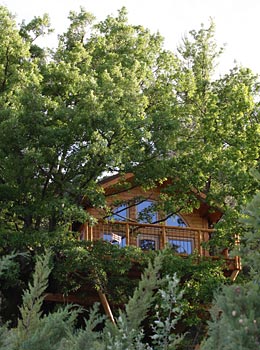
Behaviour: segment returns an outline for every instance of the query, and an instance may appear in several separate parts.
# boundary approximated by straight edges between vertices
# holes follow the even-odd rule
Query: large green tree
[[[162,50],[162,38],[158,35],[153,35],[140,26],[132,26],[127,23],[125,10],[120,11],[117,18],[110,17],[95,26],[91,26],[94,17],[82,10],[69,16],[71,23],[66,33],[60,36],[57,49],[53,52],[45,54],[34,45],[32,51],[32,33],[39,34],[47,32],[49,24],[46,18],[36,18],[28,25],[23,24],[19,32],[6,9],[2,8],[2,35],[10,39],[2,42],[2,67],[3,81],[2,98],[7,100],[2,108],[0,137],[1,155],[1,192],[2,222],[17,230],[38,230],[42,228],[52,231],[73,220],[84,220],[86,215],[80,208],[82,197],[86,196],[96,203],[102,203],[102,196],[96,189],[96,181],[105,172],[128,170],[132,166],[141,162],[145,163],[159,154],[159,147],[152,138],[154,120],[146,113],[150,97],[142,91],[158,80],[154,70],[165,71],[165,65],[159,66],[158,60],[167,61],[163,56],[172,56]],[[6,76],[10,81],[10,87],[5,84]],[[3,22],[8,20],[9,28]]]
[[[104,205],[104,196],[97,188],[97,181],[104,173],[134,171],[137,179],[144,185],[151,185],[155,180],[171,177],[175,181],[166,189],[163,199],[168,199],[173,192],[176,200],[167,202],[167,211],[177,212],[190,209],[198,204],[197,192],[204,193],[206,202],[217,204],[230,214],[233,223],[238,208],[255,189],[255,184],[249,173],[249,169],[258,166],[259,148],[258,84],[257,79],[250,70],[236,67],[222,77],[216,79],[215,68],[222,50],[217,48],[214,37],[214,25],[195,31],[191,31],[175,54],[163,49],[163,40],[159,34],[152,34],[142,27],[128,24],[125,9],[120,10],[117,17],[110,16],[96,25],[93,16],[82,9],[79,13],[71,12],[69,16],[70,24],[66,32],[60,36],[57,48],[53,50],[39,48],[34,39],[51,31],[47,14],[17,28],[10,13],[1,6],[1,30],[2,42],[0,55],[1,71],[0,151],[1,163],[0,183],[1,225],[4,230],[29,231],[68,229],[69,222],[86,220],[86,213],[81,208],[83,196],[96,205]]]
[[[166,132],[162,141],[165,152],[163,156],[157,160],[154,169],[159,168],[166,176],[176,180],[166,191],[165,198],[170,193],[175,193],[173,211],[188,209],[186,203],[190,202],[190,209],[196,205],[198,193],[202,194],[208,204],[221,208],[225,214],[220,227],[224,227],[219,234],[219,243],[225,245],[229,243],[234,232],[239,233],[238,217],[241,208],[256,190],[257,184],[250,174],[250,169],[259,167],[259,153],[260,147],[259,140],[259,83],[256,75],[249,69],[236,66],[222,76],[217,77],[216,69],[222,50],[217,47],[214,35],[215,26],[212,22],[209,27],[191,31],[177,51],[174,70],[175,75],[170,77],[166,84],[161,82],[159,77],[152,86],[147,89],[153,97],[146,112],[156,121],[162,125],[166,121],[169,133]],[[163,103],[159,97],[164,96]],[[162,109],[162,102],[166,108]]]
[[[260,192],[258,192],[251,200],[243,210],[241,222],[245,225],[245,233],[241,247],[241,253],[243,257],[244,268],[247,272],[247,282],[243,284],[232,286],[226,286],[216,295],[214,305],[211,312],[212,319],[209,325],[209,330],[207,339],[205,339],[202,349],[227,349],[231,350],[236,349],[243,349],[247,350],[260,348],[260,307],[259,300],[260,286],[259,282],[260,259],[259,246],[260,224]],[[260,178],[258,173],[257,177]]]
[[[31,250],[39,243],[39,232],[46,238],[42,233],[67,233],[71,222],[87,220],[87,215],[82,206],[82,199],[86,198],[97,206],[105,205],[104,196],[96,183],[105,173],[134,171],[137,181],[146,186],[153,186],[159,180],[171,177],[173,181],[162,196],[167,213],[191,209],[199,203],[197,194],[202,193],[207,204],[220,206],[226,213],[224,221],[227,225],[219,237],[224,246],[232,240],[239,208],[255,191],[257,185],[248,170],[259,167],[259,85],[255,76],[250,70],[240,67],[235,67],[218,79],[214,70],[222,50],[216,47],[214,36],[214,25],[191,32],[175,53],[164,50],[162,37],[158,34],[152,34],[141,26],[133,26],[128,23],[125,9],[121,10],[115,18],[110,16],[96,25],[93,16],[82,9],[78,13],[70,12],[70,24],[66,32],[60,35],[57,48],[53,50],[37,47],[37,38],[51,31],[47,14],[19,26],[5,7],[0,8],[0,229],[0,248],[10,246],[11,251],[22,239]]]

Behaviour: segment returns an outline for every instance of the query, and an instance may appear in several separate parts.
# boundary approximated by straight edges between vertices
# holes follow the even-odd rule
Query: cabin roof
[[[104,189],[112,186],[118,184],[120,180],[127,180],[135,178],[133,173],[127,173],[123,175],[119,174],[115,174],[110,176],[107,176],[100,180],[99,183]]]

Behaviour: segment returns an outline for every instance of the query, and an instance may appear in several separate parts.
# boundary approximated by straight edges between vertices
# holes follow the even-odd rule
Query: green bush
[[[23,295],[23,303],[21,307],[17,327],[9,329],[5,326],[0,326],[0,350],[37,349],[42,350],[57,349],[68,349],[81,350],[85,349],[150,350],[174,350],[181,339],[173,334],[176,323],[181,314],[181,310],[178,303],[182,296],[178,289],[178,281],[175,276],[167,276],[164,282],[164,290],[159,288],[163,281],[158,276],[161,268],[161,255],[156,256],[153,265],[150,261],[148,267],[144,272],[138,287],[126,305],[125,311],[121,311],[115,324],[101,316],[98,312],[96,305],[92,310],[84,328],[79,330],[75,330],[75,321],[80,310],[76,307],[66,307],[48,315],[42,315],[41,308],[44,298],[44,294],[52,267],[50,267],[50,251],[44,256],[37,257],[33,281]],[[155,300],[158,292],[160,296],[161,302],[157,307],[156,317],[152,326],[153,333],[150,339],[151,345],[143,341],[144,335],[142,324]],[[99,324],[103,324],[101,331],[94,330]]]

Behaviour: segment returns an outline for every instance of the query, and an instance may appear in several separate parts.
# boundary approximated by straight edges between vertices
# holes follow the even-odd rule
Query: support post
[[[98,294],[102,305],[108,318],[110,319],[113,324],[115,324],[115,320],[112,313],[111,309],[105,294],[103,293],[99,290],[98,289]]]
[[[129,246],[130,244],[130,234],[129,225],[127,222],[125,226],[126,228],[126,245]]]
[[[209,233],[206,231],[204,231],[203,234],[203,242],[208,243],[209,241]],[[209,257],[210,255],[210,253],[208,249],[204,248],[204,256]]]
[[[198,246],[199,244],[198,249],[198,251],[200,256],[203,256],[203,250],[201,245],[202,241],[202,233],[199,229],[198,234]]]
[[[240,271],[238,270],[234,270],[231,275],[230,278],[232,282],[234,282]]]
[[[166,228],[164,224],[162,227],[162,248],[165,248],[166,244]]]
[[[84,235],[83,233],[84,240],[88,240],[88,224],[86,223],[84,223],[84,227],[83,231],[84,229]]]
[[[88,231],[89,235],[89,240],[92,241],[93,241],[93,226],[89,226],[89,233]]]

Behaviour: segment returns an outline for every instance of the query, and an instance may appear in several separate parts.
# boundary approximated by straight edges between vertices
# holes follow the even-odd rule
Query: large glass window
[[[103,240],[107,241],[114,245],[118,245],[120,247],[125,247],[126,245],[126,238],[127,237],[112,233],[104,233],[103,236]]]
[[[142,250],[156,250],[156,244],[155,240],[149,239],[142,239],[139,241],[139,245]]]
[[[173,215],[168,218],[167,217],[166,224],[168,226],[174,226],[183,227],[187,227],[186,223],[184,221],[179,215],[175,214]]]
[[[155,235],[145,234],[139,234],[137,238],[137,243],[139,247],[143,250],[155,250],[159,249],[159,236]]]
[[[191,239],[179,239],[169,238],[168,241],[169,244],[176,253],[183,254],[192,254],[193,250],[193,240]]]
[[[128,217],[128,206],[126,204],[122,204],[117,207],[113,209],[113,214],[108,218],[111,220],[122,221],[126,221]]]
[[[136,207],[137,209],[137,218],[138,222],[143,223],[153,223],[157,221],[157,214],[154,210],[153,206],[153,202],[148,200],[147,200],[137,203]]]

